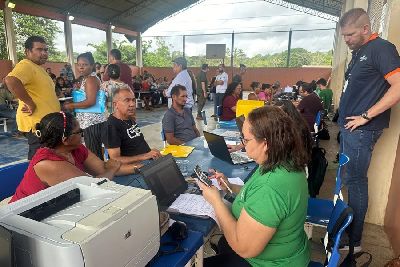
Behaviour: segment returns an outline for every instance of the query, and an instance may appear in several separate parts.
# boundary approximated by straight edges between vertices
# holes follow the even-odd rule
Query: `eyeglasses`
[[[256,138],[247,139],[242,136],[241,135],[240,140],[245,147],[247,145],[249,141],[253,140]]]
[[[70,135],[80,134],[82,138],[83,136],[84,138],[84,130],[83,129],[79,129],[78,131],[70,133],[72,134]]]
[[[63,119],[63,133],[62,138],[65,138],[66,124],[67,123],[66,120],[66,114],[62,111],[58,112],[62,115]]]

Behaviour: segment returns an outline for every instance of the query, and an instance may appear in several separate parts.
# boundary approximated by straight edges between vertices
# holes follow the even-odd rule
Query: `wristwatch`
[[[368,120],[368,121],[372,119],[369,117],[368,116],[368,112],[367,111],[361,114],[361,116],[362,118]]]

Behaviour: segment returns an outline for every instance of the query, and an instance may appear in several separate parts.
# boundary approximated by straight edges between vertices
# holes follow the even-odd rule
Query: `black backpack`
[[[318,147],[313,147],[312,150],[311,161],[308,165],[308,188],[310,197],[314,197],[313,198],[317,196],[324,180],[325,175],[328,164],[328,162],[325,156],[326,152],[325,149]]]

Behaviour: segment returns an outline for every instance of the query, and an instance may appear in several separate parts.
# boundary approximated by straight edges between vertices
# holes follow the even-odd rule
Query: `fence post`
[[[291,44],[292,34],[292,30],[291,28],[289,32],[288,45],[287,61],[286,67],[288,68],[290,65],[290,60]]]

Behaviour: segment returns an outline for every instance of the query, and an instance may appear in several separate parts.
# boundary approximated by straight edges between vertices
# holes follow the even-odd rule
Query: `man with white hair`
[[[194,104],[193,93],[193,83],[192,79],[189,74],[187,68],[187,62],[185,58],[183,57],[179,57],[173,60],[173,70],[174,74],[176,74],[175,78],[173,79],[170,85],[164,92],[165,96],[168,97],[168,107],[171,108],[172,104],[171,92],[172,88],[176,85],[181,85],[185,87],[188,95],[185,107],[190,109],[191,110]]]

